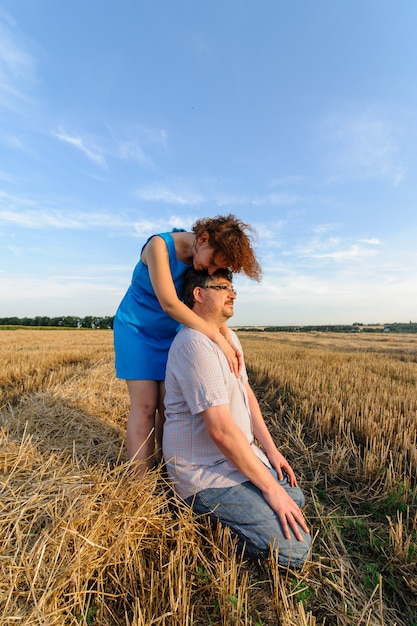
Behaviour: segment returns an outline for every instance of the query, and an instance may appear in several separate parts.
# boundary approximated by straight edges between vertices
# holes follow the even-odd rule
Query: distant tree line
[[[318,325],[296,326],[276,326],[254,327],[241,327],[237,329],[240,331],[263,332],[314,332],[353,333],[357,333],[361,332],[374,333],[386,332],[397,333],[417,333],[417,323],[411,322],[407,323],[395,323],[377,325],[373,324],[365,325],[359,323],[355,323],[351,325]]]
[[[264,331],[271,332],[277,332],[286,330],[292,332],[309,332],[313,331],[324,332],[338,332],[342,333],[355,332],[359,332],[360,329],[358,327],[351,325],[309,325],[307,326],[291,326],[287,327],[283,326],[269,326],[264,328]]]
[[[49,317],[47,316],[37,316],[32,318],[28,317],[21,318],[15,317],[8,317],[0,318],[0,326],[8,325],[13,326],[44,327],[83,328],[96,329],[113,329],[113,324],[114,316],[88,316],[84,317],[70,316]]]
[[[417,333],[417,323],[410,322],[408,323],[397,323],[387,324],[381,329],[378,331],[397,333]],[[361,332],[377,332],[376,328],[368,327],[363,327]]]
[[[385,332],[398,333],[417,333],[417,323],[411,321],[408,323],[397,323],[397,322],[378,325],[374,324],[370,324],[366,325],[356,322],[351,325],[330,325],[284,326],[280,325],[272,326],[249,326],[237,328],[239,331],[262,332],[313,332],[354,333],[364,332],[371,333]],[[55,317],[41,316],[20,318],[16,317],[8,317],[0,318],[0,326],[54,327],[71,328],[106,329],[113,329],[114,316],[88,316],[84,317],[72,316],[63,316]]]

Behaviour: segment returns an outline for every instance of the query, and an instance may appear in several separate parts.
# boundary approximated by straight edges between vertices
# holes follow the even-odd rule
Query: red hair
[[[196,221],[192,229],[198,239],[203,233],[208,233],[209,237],[209,244],[214,250],[214,255],[221,253],[228,259],[230,269],[235,273],[244,273],[250,278],[259,281],[261,278],[262,270],[256,258],[252,245],[254,230],[251,226],[241,221],[231,214],[224,216],[217,216],[213,218],[202,218]]]

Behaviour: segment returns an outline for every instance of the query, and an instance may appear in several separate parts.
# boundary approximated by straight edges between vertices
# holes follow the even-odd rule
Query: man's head
[[[236,293],[232,285],[232,279],[233,275],[231,271],[227,269],[218,269],[215,273],[210,276],[206,270],[198,271],[192,268],[186,274],[184,286],[184,301],[186,305],[208,321],[215,321],[220,324],[233,316],[233,304],[236,297]]]

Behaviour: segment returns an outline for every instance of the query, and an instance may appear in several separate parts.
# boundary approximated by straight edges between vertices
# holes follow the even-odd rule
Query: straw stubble
[[[415,617],[416,567],[415,438],[417,397],[415,383],[417,376],[415,343],[389,339],[383,344],[357,338],[287,335],[242,334],[250,377],[275,440],[292,463],[308,501],[306,514],[314,536],[312,560],[300,573],[278,568],[273,555],[258,565],[246,562],[234,552],[234,539],[227,530],[212,527],[175,500],[161,467],[138,480],[129,464],[124,445],[128,400],[124,383],[114,378],[111,331],[1,331],[0,336],[2,398],[0,442],[0,571],[1,623],[5,625],[73,624],[181,626],[211,624],[267,626],[286,625],[409,625]]]

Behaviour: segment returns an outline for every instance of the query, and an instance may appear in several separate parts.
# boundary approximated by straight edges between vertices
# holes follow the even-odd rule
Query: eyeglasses
[[[202,288],[207,289],[212,289],[220,291],[226,291],[235,295],[236,297],[237,293],[236,291],[233,287],[226,285],[209,285]]]

